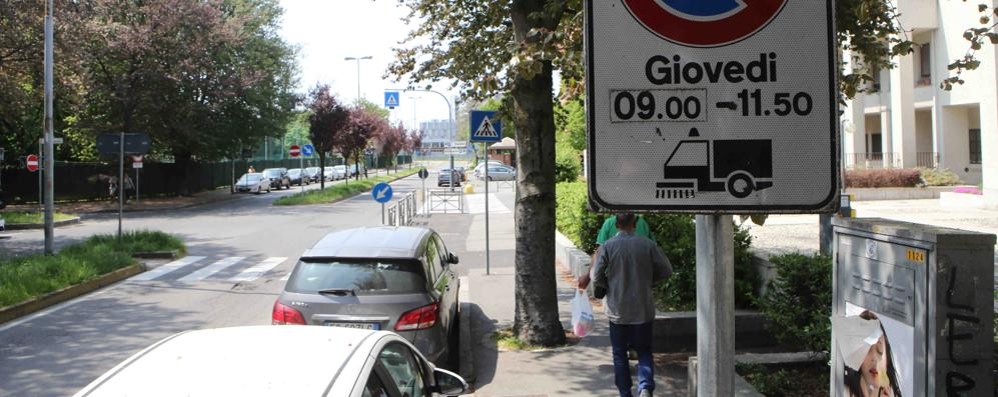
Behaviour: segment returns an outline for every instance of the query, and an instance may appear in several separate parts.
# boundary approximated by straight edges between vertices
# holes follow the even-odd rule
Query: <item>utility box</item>
[[[834,264],[833,279],[831,396],[875,395],[904,396],[993,396],[995,391],[992,372],[994,299],[993,292],[995,235],[880,219],[856,219],[834,218]]]

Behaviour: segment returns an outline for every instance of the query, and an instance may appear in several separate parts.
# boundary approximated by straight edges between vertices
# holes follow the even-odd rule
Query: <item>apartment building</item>
[[[423,139],[422,146],[425,149],[442,149],[450,146],[453,142],[452,132],[453,134],[452,123],[448,120],[433,120],[419,123],[420,129],[426,133]]]
[[[994,46],[987,44],[976,55],[982,62],[979,69],[962,73],[966,84],[955,86],[951,92],[940,89],[940,82],[951,75],[947,65],[968,53],[969,43],[962,36],[967,27],[975,27],[979,18],[978,3],[952,0],[896,0],[901,25],[916,45],[913,53],[895,60],[897,67],[875,73],[875,82],[870,86],[876,91],[857,95],[848,105],[842,118],[843,163],[847,168],[900,167],[940,167],[953,171],[967,184],[983,184],[987,206],[998,207],[998,59]],[[846,67],[853,67],[858,60],[845,53]]]

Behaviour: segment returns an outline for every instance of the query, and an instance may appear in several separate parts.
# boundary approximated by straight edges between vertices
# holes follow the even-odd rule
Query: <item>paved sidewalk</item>
[[[440,232],[449,248],[462,259],[457,270],[462,276],[462,293],[466,302],[471,303],[469,311],[462,314],[462,321],[471,320],[475,378],[475,396],[616,396],[607,321],[600,306],[595,308],[596,326],[590,335],[569,346],[535,351],[500,351],[493,336],[495,330],[512,327],[514,317],[514,226],[512,213],[503,213],[490,216],[490,231],[491,265],[490,274],[486,276],[484,254],[484,214],[434,214],[420,221]],[[656,396],[686,396],[686,371],[685,356],[656,355]],[[558,284],[557,292],[563,329],[570,330],[570,302],[575,292],[574,283],[564,266],[556,269]],[[494,198],[512,209],[512,193],[506,192]]]

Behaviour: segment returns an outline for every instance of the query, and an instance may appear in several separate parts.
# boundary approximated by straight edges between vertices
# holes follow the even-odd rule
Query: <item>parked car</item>
[[[319,182],[320,178],[322,178],[322,168],[318,167],[305,167],[305,172],[311,182]]]
[[[345,167],[348,171],[348,177],[352,177],[364,172],[366,167],[363,165],[359,166],[355,163],[356,164],[351,164]]]
[[[129,357],[76,393],[75,397],[121,396],[309,396],[351,397],[372,396],[453,396],[467,393],[467,383],[459,376],[449,371],[437,368],[405,339],[391,332],[321,327],[241,326],[235,327],[186,331],[166,338]]]
[[[493,160],[489,160],[486,162],[481,162],[474,168],[473,172],[473,176],[480,179],[484,177],[484,169],[487,163],[490,166],[505,166],[509,167],[509,166],[499,161]]]
[[[248,173],[243,175],[236,181],[235,188],[235,192],[240,193],[244,192],[258,194],[264,191],[269,192],[271,191],[271,181],[262,174],[260,173]]]
[[[466,171],[465,172],[465,167],[461,166],[455,166],[454,169],[455,171],[459,172],[461,179],[459,179],[463,182],[467,180]]]
[[[516,176],[516,170],[511,167],[503,166],[497,166],[489,165],[488,168],[488,175],[487,179],[490,181],[506,181],[515,180]],[[482,178],[486,177],[483,171]]]
[[[456,323],[458,304],[459,280],[450,266],[458,263],[458,258],[447,250],[440,236],[431,229],[412,227],[373,227],[349,229],[328,234],[302,255],[292,271],[282,293],[274,304],[272,320],[273,324],[301,324],[333,326],[374,330],[392,330],[410,341],[434,363],[446,362],[450,353],[456,353]]]
[[[453,182],[453,186],[457,187],[461,186],[461,182],[462,180],[459,172],[448,168],[442,168],[438,173],[438,187],[450,187]]]
[[[304,186],[310,183],[309,177],[305,174],[304,170],[299,168],[290,169],[287,174],[291,184],[296,184],[300,186]]]
[[[278,190],[285,188],[291,189],[291,181],[287,174],[288,173],[286,168],[269,168],[262,171],[265,178],[269,178],[271,183],[271,187]]]
[[[348,175],[347,165],[338,165],[333,167],[334,176],[338,179],[345,179],[353,175]]]

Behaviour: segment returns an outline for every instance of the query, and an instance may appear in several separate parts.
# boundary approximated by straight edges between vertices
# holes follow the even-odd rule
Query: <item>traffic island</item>
[[[148,252],[170,252],[180,256],[186,253],[185,245],[176,237],[162,232],[140,231],[123,234],[120,240],[114,235],[95,235],[82,242],[64,248],[55,255],[33,255],[0,260],[0,323],[32,313],[114,283],[144,271],[144,267],[132,256],[137,253]]]
[[[15,211],[0,212],[0,218],[4,218],[6,230],[17,230],[40,229],[44,228],[44,215],[40,212]],[[54,227],[59,227],[81,223],[81,218],[74,214],[68,214],[56,212],[54,215]]]
[[[337,184],[329,188],[318,190],[311,190],[304,192],[282,197],[274,201],[273,205],[285,206],[298,205],[330,204],[347,199],[370,190],[376,185],[383,182],[388,183],[416,174],[421,168],[413,168],[405,170],[399,170],[396,174],[383,176],[379,176]]]

